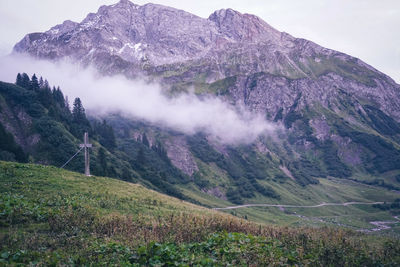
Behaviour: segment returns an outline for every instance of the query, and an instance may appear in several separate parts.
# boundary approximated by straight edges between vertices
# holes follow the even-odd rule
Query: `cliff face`
[[[310,150],[319,159],[324,173],[335,177],[334,168],[355,167],[359,172],[380,173],[400,168],[393,160],[400,160],[400,86],[389,77],[356,58],[339,52],[324,48],[310,41],[293,37],[286,33],[278,31],[256,16],[245,14],[229,9],[217,10],[206,19],[181,10],[154,4],[136,5],[127,0],[123,0],[113,6],[101,6],[96,14],[90,14],[80,23],[66,21],[43,33],[30,33],[13,47],[16,53],[27,53],[35,57],[55,60],[67,58],[84,65],[92,64],[105,74],[121,73],[129,77],[143,76],[158,81],[171,90],[184,90],[190,86],[199,94],[214,94],[234,104],[244,104],[252,110],[263,113],[268,119],[282,122],[288,130],[287,142],[282,150],[271,151],[291,162],[297,162],[289,170],[305,168],[301,159],[309,156]],[[194,158],[199,159],[184,139],[172,139],[166,143],[173,164],[190,176],[199,171]],[[340,162],[331,166],[330,162]],[[388,165],[382,162],[393,162]]]

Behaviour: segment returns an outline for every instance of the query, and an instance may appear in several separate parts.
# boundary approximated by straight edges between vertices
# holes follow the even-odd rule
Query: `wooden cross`
[[[85,156],[85,174],[86,176],[90,176],[90,163],[89,148],[93,147],[92,146],[92,144],[89,144],[88,134],[86,131],[84,134],[84,144],[80,144],[80,147],[83,148],[84,148]]]

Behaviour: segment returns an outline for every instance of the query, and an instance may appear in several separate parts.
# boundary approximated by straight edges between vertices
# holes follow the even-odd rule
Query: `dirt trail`
[[[226,210],[242,208],[253,207],[268,207],[289,208],[316,208],[326,206],[338,206],[359,205],[366,205],[383,204],[383,202],[355,202],[335,203],[326,203],[325,202],[315,205],[304,206],[298,205],[294,205],[274,204],[247,204],[235,206],[231,206],[218,208],[212,208],[215,210]]]

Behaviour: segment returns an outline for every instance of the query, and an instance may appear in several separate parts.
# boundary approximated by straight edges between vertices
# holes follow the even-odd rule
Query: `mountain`
[[[112,114],[106,118],[115,131],[119,151],[125,154],[131,166],[148,163],[153,167],[142,169],[143,176],[150,169],[152,174],[143,179],[153,184],[168,179],[152,160],[152,155],[142,151],[157,151],[162,160],[181,170],[178,176],[187,178],[171,182],[174,188],[204,205],[262,202],[308,203],[328,199],[354,200],[354,193],[358,199],[375,199],[375,194],[368,195],[359,188],[369,186],[381,193],[381,200],[392,199],[391,190],[400,190],[400,87],[391,78],[358,59],[276,30],[258,17],[228,9],[216,11],[206,19],[177,9],[155,4],[136,5],[127,0],[123,0],[114,5],[100,7],[97,13],[88,15],[81,23],[66,21],[43,33],[28,33],[14,48],[14,53],[26,53],[34,57],[57,61],[66,58],[77,64],[96,66],[104,75],[123,74],[130,78],[140,77],[159,82],[167,92],[180,94],[194,88],[197,96],[213,95],[229,103],[245,106],[251,110],[265,115],[267,119],[284,125],[286,130],[277,132],[276,137],[260,137],[254,143],[231,146],[220,143],[201,133],[191,136]],[[336,195],[326,187],[340,187]],[[349,187],[354,189],[353,193],[345,192]],[[254,210],[254,217],[263,217]]]
[[[110,178],[93,176],[89,178],[83,175],[49,166],[13,163],[0,161],[0,265],[101,265],[136,266],[161,265],[178,266],[265,265],[306,265],[311,262],[317,265],[361,265],[365,266],[384,265],[394,266],[399,264],[399,241],[393,238],[383,237],[378,240],[372,240],[369,236],[351,231],[329,228],[316,229],[310,228],[292,228],[259,224],[198,206],[149,190],[142,186]]]
[[[42,58],[58,59],[68,57],[85,64],[92,64],[106,73],[124,73],[129,76],[146,75],[159,78],[163,82],[174,85],[192,83],[206,85],[229,77],[232,81],[228,88],[217,88],[228,91],[232,101],[245,103],[255,110],[266,112],[268,117],[274,118],[282,108],[282,115],[287,115],[300,93],[304,94],[299,99],[301,105],[309,105],[316,101],[324,106],[339,105],[333,101],[341,94],[340,88],[357,99],[361,98],[378,105],[385,112],[399,121],[400,117],[399,86],[387,76],[361,61],[345,54],[324,48],[304,39],[299,39],[278,31],[256,16],[245,14],[229,9],[216,11],[207,20],[183,11],[155,4],[136,5],[127,0],[123,0],[113,6],[101,6],[96,14],[89,14],[80,24],[68,21],[56,26],[45,32],[28,34],[13,48],[15,52],[25,53]],[[270,99],[275,99],[271,104]]]

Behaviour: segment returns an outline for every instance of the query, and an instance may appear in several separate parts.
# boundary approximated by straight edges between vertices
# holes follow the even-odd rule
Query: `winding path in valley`
[[[254,207],[276,207],[281,209],[286,208],[317,208],[327,206],[338,206],[361,205],[367,205],[382,204],[385,202],[356,202],[334,203],[326,203],[325,202],[315,205],[296,205],[274,204],[247,204],[235,206],[222,207],[218,208],[212,208],[215,210],[228,210],[241,208]],[[356,231],[367,232],[373,232],[390,229],[392,224],[394,224],[400,221],[400,215],[392,217],[398,221],[374,221],[369,223],[375,226],[371,229],[359,229]]]
[[[212,208],[215,210],[226,210],[242,208],[253,207],[268,207],[289,208],[316,208],[326,206],[338,206],[359,205],[367,205],[382,204],[385,202],[355,202],[335,203],[326,203],[325,202],[315,205],[304,206],[300,205],[294,205],[274,204],[247,204],[235,206],[222,207],[218,208]]]

